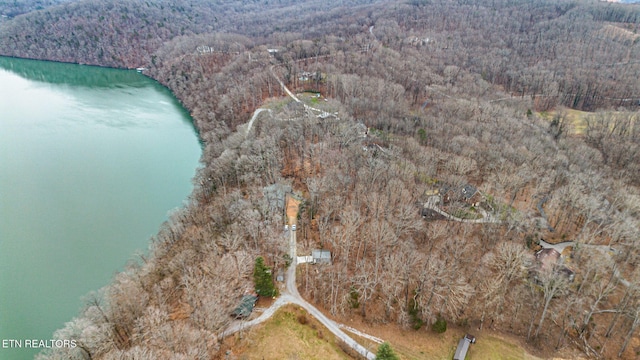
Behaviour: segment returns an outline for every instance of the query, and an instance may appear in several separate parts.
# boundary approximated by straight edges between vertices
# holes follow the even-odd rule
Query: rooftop
[[[237,318],[241,318],[248,317],[252,312],[258,297],[254,295],[244,295],[241,300],[240,303],[233,312],[233,315]]]

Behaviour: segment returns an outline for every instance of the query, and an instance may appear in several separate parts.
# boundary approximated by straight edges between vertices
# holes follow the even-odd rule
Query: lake
[[[172,210],[181,206],[192,190],[192,179],[199,164],[201,148],[190,117],[168,90],[137,72],[77,65],[14,59],[0,57],[0,359],[31,359],[39,350],[11,347],[11,340],[47,340],[80,310],[83,296],[102,287],[138,253],[146,251],[149,241]]]

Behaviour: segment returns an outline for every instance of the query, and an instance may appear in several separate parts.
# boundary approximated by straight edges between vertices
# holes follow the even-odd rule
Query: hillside
[[[241,294],[252,289],[253,261],[261,255],[274,270],[285,266],[288,244],[282,233],[285,192],[303,199],[297,221],[298,254],[309,254],[313,248],[332,251],[332,264],[300,269],[298,289],[306,299],[335,317],[356,317],[370,325],[389,324],[423,333],[439,318],[475,333],[487,328],[517,335],[542,355],[570,349],[594,358],[635,358],[640,350],[640,274],[637,269],[640,216],[640,148],[638,120],[640,57],[640,11],[637,6],[585,1],[494,1],[490,2],[398,1],[393,4],[367,1],[305,2],[226,2],[221,6],[201,1],[164,3],[117,0],[106,2],[79,1],[17,16],[0,25],[0,54],[123,67],[146,67],[145,73],[170,88],[191,113],[204,145],[202,167],[193,182],[197,185],[188,205],[162,226],[145,261],[116,276],[57,337],[78,339],[81,351],[43,353],[42,359],[91,358],[218,358],[221,346],[216,337],[231,321],[230,314]],[[549,243],[572,242],[553,264],[536,255],[541,238]],[[573,130],[575,113],[563,109],[581,110],[580,132]],[[248,131],[247,122],[258,108],[266,109],[257,115]],[[294,93],[289,97],[280,81]]]
[[[3,15],[3,21],[6,19],[11,19],[21,14],[27,13],[38,10],[41,10],[48,7],[62,3],[72,1],[70,0],[2,0],[0,3],[0,15]]]

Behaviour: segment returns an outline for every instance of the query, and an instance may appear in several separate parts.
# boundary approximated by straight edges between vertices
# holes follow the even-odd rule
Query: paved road
[[[317,319],[330,331],[337,337],[361,355],[365,357],[369,360],[374,360],[376,355],[354,340],[340,329],[345,326],[339,324],[325,316],[322,312],[302,298],[298,291],[296,283],[296,261],[297,257],[296,250],[296,231],[288,230],[289,240],[290,255],[293,260],[287,271],[286,280],[286,287],[278,299],[258,317],[250,321],[246,321],[242,320],[233,322],[230,326],[218,335],[218,339],[221,340],[228,336],[263,322],[269,318],[281,307],[287,304],[295,304],[300,306]],[[381,339],[362,333],[354,329],[349,331],[355,332],[364,337],[379,343],[383,341]]]
[[[247,137],[250,131],[255,120],[260,113],[264,111],[268,111],[270,114],[272,110],[263,108],[257,108],[259,109],[255,110],[249,122],[245,131],[245,138]]]
[[[270,69],[271,75],[277,80],[279,84],[287,94],[288,96],[292,98],[295,102],[303,104],[304,108],[309,111],[316,116],[323,119],[329,117],[337,117],[337,113],[330,113],[320,109],[309,106],[301,101],[297,96],[292,93],[280,79],[272,69],[277,65],[273,65]],[[313,112],[316,112],[320,114],[314,114]]]
[[[286,287],[277,300],[258,317],[250,321],[246,321],[242,320],[233,322],[230,326],[218,335],[218,339],[222,340],[227,336],[263,322],[269,318],[282,306],[288,304],[295,304],[300,306],[317,319],[330,331],[338,338],[368,360],[374,360],[376,355],[354,340],[340,329],[345,326],[336,323],[336,322],[326,317],[322,312],[302,298],[297,289],[296,281],[297,251],[296,231],[289,230],[289,252],[292,259],[292,263],[287,270],[286,283]],[[296,102],[303,103],[284,84],[277,76],[273,70],[273,65],[270,70],[273,75],[287,94]],[[247,126],[244,136],[247,136],[257,116],[263,111],[268,109],[260,108],[255,111]],[[321,112],[317,117],[335,116],[335,114],[329,114],[322,110],[303,104],[306,110]],[[372,340],[380,344],[383,340],[360,332],[355,329],[346,328],[359,335]]]
[[[548,196],[544,196],[537,204],[537,208],[542,217],[546,223],[547,224],[547,228],[550,232],[554,232],[555,230],[550,224],[543,208],[544,203],[548,200]]]
[[[547,249],[552,248],[556,250],[561,253],[563,252],[565,248],[570,246],[575,247],[577,243],[573,241],[559,242],[561,243],[552,244],[540,239],[539,243],[541,247]],[[607,245],[599,245],[579,243],[577,246],[597,250],[605,254],[615,255],[618,251]]]
[[[341,330],[339,325],[335,322],[327,317],[321,312],[301,297],[298,291],[295,278],[296,272],[296,260],[297,258],[295,250],[296,238],[296,231],[290,231],[290,248],[292,252],[290,256],[294,259],[287,272],[286,290],[293,298],[291,302],[303,307],[306,311],[317,319],[330,331],[339,339],[344,342],[360,354],[368,359],[372,360],[376,358],[375,354],[371,352],[363,346],[358,343]]]

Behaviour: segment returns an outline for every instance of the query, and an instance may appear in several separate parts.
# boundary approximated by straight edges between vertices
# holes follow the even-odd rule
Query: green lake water
[[[10,348],[9,341],[30,339],[47,340],[52,338],[52,333],[75,315],[82,306],[81,297],[104,286],[138,252],[146,252],[149,240],[172,210],[181,206],[192,190],[191,180],[198,166],[201,149],[190,117],[166,89],[136,72],[76,65],[4,58],[0,57],[0,359],[30,359],[37,353],[37,349]]]

